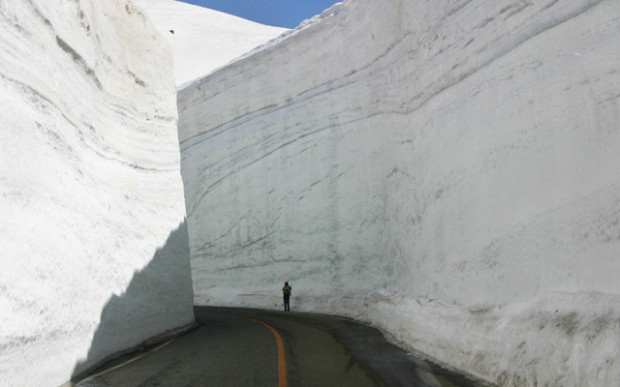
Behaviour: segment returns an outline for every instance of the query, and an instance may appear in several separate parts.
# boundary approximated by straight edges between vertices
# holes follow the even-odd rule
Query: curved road
[[[106,386],[250,386],[296,387],[311,386],[475,386],[473,382],[412,357],[403,350],[387,342],[379,331],[369,326],[346,318],[306,313],[207,307],[195,307],[195,313],[199,328],[144,352],[125,357],[77,383],[81,387]]]

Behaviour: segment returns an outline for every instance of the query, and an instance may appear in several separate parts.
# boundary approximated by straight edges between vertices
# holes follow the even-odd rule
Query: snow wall
[[[285,37],[178,91],[179,127],[196,304],[257,306],[280,309],[282,284],[286,279],[293,284],[292,309],[349,315],[377,324],[402,344],[486,380],[503,385],[605,386],[620,381],[620,146],[620,45],[620,1],[608,1],[357,0],[334,6],[314,22],[304,24]]]
[[[193,323],[193,304],[187,230],[176,125],[177,118],[172,60],[169,47],[142,14],[123,0],[87,0],[63,1],[34,0],[28,1],[0,1],[0,268],[0,386],[53,386],[62,384],[110,356],[160,334]]]

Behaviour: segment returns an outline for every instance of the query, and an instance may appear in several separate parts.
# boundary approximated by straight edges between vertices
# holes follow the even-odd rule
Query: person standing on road
[[[284,311],[290,311],[290,306],[289,304],[292,288],[287,281],[285,284],[283,288],[282,289],[283,293],[284,307]]]

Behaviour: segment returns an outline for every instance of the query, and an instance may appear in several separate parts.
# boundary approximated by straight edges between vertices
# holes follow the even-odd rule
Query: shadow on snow
[[[71,379],[74,382],[93,372],[96,368],[108,361],[146,346],[160,342],[194,325],[193,312],[193,293],[190,264],[187,220],[184,220],[175,231],[170,234],[164,246],[158,249],[149,264],[135,273],[128,287],[121,296],[112,295],[103,309],[99,325],[95,332],[86,358],[75,365]]]

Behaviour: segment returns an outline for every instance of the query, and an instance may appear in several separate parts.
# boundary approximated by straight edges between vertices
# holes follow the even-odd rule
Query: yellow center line
[[[270,325],[262,321],[254,319],[248,318],[246,319],[259,324],[260,324],[268,328],[274,336],[276,341],[277,346],[278,360],[278,387],[287,387],[287,374],[286,359],[284,347],[283,342],[278,332]]]
[[[245,320],[251,321],[258,324],[262,325],[269,329],[274,336],[276,341],[277,346],[278,366],[278,387],[288,387],[287,378],[287,373],[286,358],[284,346],[283,341],[277,330],[270,325],[262,321],[250,318],[241,317],[229,315],[219,314],[217,315],[228,317]]]

